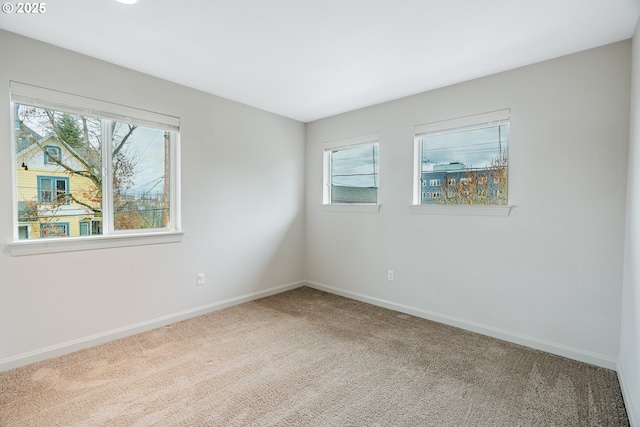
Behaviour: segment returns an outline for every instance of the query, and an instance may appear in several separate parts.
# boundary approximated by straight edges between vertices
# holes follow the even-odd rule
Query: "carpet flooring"
[[[615,372],[308,288],[304,287],[219,311],[67,355],[0,373],[0,426],[416,426],[625,426],[629,425]]]

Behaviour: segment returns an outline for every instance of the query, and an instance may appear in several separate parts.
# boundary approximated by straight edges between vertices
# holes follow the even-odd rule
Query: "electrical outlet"
[[[197,276],[197,285],[202,285],[206,282],[205,281],[204,273],[198,273]]]
[[[392,270],[388,270],[388,279],[389,281],[393,281],[394,279],[394,271]]]

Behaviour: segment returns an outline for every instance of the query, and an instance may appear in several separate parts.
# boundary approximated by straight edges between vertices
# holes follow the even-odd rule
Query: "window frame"
[[[103,121],[130,123],[151,127],[170,132],[169,153],[169,197],[170,204],[169,223],[166,228],[154,229],[114,230],[111,224],[107,225],[104,220],[113,221],[113,213],[103,216],[102,235],[96,235],[30,239],[19,239],[19,227],[24,225],[18,218],[17,168],[15,164],[16,152],[16,130],[14,125],[11,130],[12,170],[13,241],[5,243],[6,248],[15,256],[132,246],[179,242],[183,240],[183,233],[181,229],[180,194],[180,118],[173,116],[45,88],[10,80],[11,104],[10,115],[13,122],[17,121],[15,104],[28,105],[76,114],[99,117]],[[103,155],[103,211],[110,212],[113,208],[112,197],[110,152],[106,160]],[[109,150],[110,144],[103,144],[104,151]],[[67,180],[67,193],[70,184]]]
[[[56,156],[58,161],[62,160],[61,159],[61,155],[62,151],[60,147],[54,145],[50,145],[50,144],[45,146],[46,151],[43,152],[44,156],[44,164],[47,165],[57,165],[56,159],[52,160],[50,159],[54,157],[52,156],[49,151],[51,149],[56,152],[55,156]]]
[[[91,234],[91,221],[85,220],[83,221],[79,221],[79,235],[82,236],[90,236]],[[87,232],[83,234],[83,229],[86,228]]]
[[[330,141],[323,143],[323,191],[322,208],[326,211],[340,211],[363,212],[378,213],[380,206],[380,149],[379,138],[377,134],[369,134],[360,136]],[[362,202],[356,203],[335,203],[331,201],[331,186],[332,153],[337,151],[376,145],[378,156],[376,160],[378,180],[376,190],[376,203],[370,203]]]
[[[25,228],[26,237],[24,239],[20,239],[20,241],[25,241],[30,239],[30,237],[32,225],[28,223],[19,223],[18,225],[18,229],[22,228]],[[19,235],[20,233],[20,231],[18,230]]]
[[[70,223],[68,222],[61,222],[56,222],[46,223],[40,224],[40,238],[43,239],[52,239],[59,238],[59,236],[49,237],[43,236],[43,229],[50,228],[59,227],[63,227],[64,229],[64,234],[65,236],[69,236],[69,231]]]
[[[490,204],[486,205],[454,205],[422,204],[423,183],[422,178],[422,146],[421,137],[427,134],[434,135],[468,130],[494,124],[511,123],[511,114],[510,109],[504,109],[489,112],[419,125],[414,127],[414,163],[413,186],[413,197],[410,209],[413,213],[424,214],[449,215],[494,216],[509,216],[513,207],[510,184],[507,188],[507,204],[503,205]],[[511,135],[509,135],[508,150],[511,150]],[[508,182],[511,172],[509,167],[507,170]],[[467,178],[460,178],[461,182]]]
[[[37,175],[37,200],[39,204],[46,204],[56,206],[69,205],[70,201],[68,197],[66,197],[69,193],[69,177],[61,176]],[[42,185],[41,183],[43,179],[47,179],[51,180],[51,197],[51,201],[44,201],[42,198]],[[58,203],[57,181],[65,182],[65,200],[64,203]]]

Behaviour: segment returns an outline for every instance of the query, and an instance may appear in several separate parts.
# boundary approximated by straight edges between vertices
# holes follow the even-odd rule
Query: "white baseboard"
[[[247,294],[210,304],[156,318],[108,331],[5,358],[0,360],[0,371],[4,371],[118,339],[225,308],[297,288],[305,285],[320,290],[389,309],[423,318],[529,347],[620,372],[618,361],[606,356],[560,344],[547,341],[457,318],[432,312],[353,292],[340,288],[311,281],[300,281]],[[621,386],[625,383],[621,374]]]
[[[305,281],[306,285],[313,288],[371,304],[412,315],[474,332],[546,352],[609,369],[616,370],[619,361],[610,357],[585,350],[520,334],[515,332],[492,327],[478,323],[409,306],[349,291],[341,288],[310,281]]]
[[[216,311],[225,308],[265,297],[297,288],[304,285],[304,281],[300,281],[251,293],[167,315],[108,331],[77,339],[5,358],[0,360],[0,372],[76,351],[160,327],[190,318]]]
[[[632,396],[628,388],[628,386],[622,365],[618,362],[617,369],[618,377],[627,413],[631,427],[640,427],[640,406],[635,406],[638,405],[632,398]]]

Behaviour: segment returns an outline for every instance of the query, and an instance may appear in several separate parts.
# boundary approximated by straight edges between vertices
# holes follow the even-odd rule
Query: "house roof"
[[[43,137],[27,125],[20,121],[19,127],[16,131],[16,152],[20,154],[31,146],[35,146],[34,140],[41,140]]]
[[[17,136],[17,140],[18,140],[16,148],[16,158],[19,159],[35,149],[39,149],[38,145],[34,141],[30,139],[26,136],[20,137]],[[50,139],[55,138],[53,134],[49,133],[44,136],[40,136],[34,132],[35,136],[37,136],[37,141],[41,144],[49,140]]]

